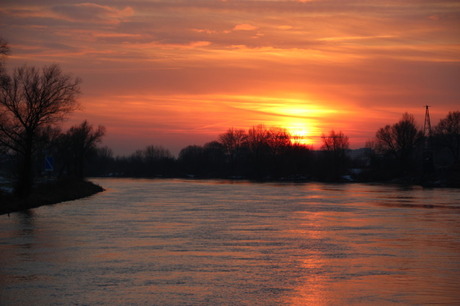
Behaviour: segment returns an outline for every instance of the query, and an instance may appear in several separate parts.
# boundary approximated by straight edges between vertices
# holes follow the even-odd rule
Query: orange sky
[[[397,1],[332,0],[326,1],[260,0],[183,0],[129,1],[113,0],[87,2],[64,0],[3,0],[0,6],[0,35],[9,42],[12,52],[6,65],[11,68],[27,63],[31,65],[60,64],[65,71],[83,78],[81,102],[83,109],[72,115],[66,125],[78,123],[86,118],[94,125],[106,125],[108,133],[104,142],[118,154],[127,154],[151,144],[164,146],[175,153],[188,144],[204,144],[231,127],[246,129],[254,125],[279,126],[306,137],[306,141],[319,148],[321,134],[333,129],[342,131],[348,136],[353,148],[362,147],[378,128],[398,121],[404,111],[413,113],[419,124],[423,125],[424,105],[429,104],[434,125],[451,110],[460,110],[460,2],[415,0]]]

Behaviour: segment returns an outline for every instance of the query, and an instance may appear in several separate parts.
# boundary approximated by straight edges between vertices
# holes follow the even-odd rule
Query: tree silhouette
[[[440,146],[448,148],[453,157],[454,163],[460,162],[460,111],[452,111],[454,112],[449,112],[447,116],[439,121],[438,125],[434,129],[434,134],[437,141]]]
[[[220,142],[216,141],[212,141],[207,143],[203,146],[203,151],[204,157],[206,161],[206,175],[212,177],[218,177],[226,174],[225,165],[226,160],[225,155],[225,151],[223,146]]]
[[[67,168],[67,173],[69,176],[73,176],[77,178],[84,178],[85,167],[86,163],[90,156],[96,154],[97,144],[101,142],[102,138],[105,134],[105,127],[101,126],[95,128],[85,120],[80,125],[71,127],[66,133],[61,136],[60,144],[61,150],[60,150],[64,160],[64,167]]]
[[[86,175],[91,176],[111,176],[115,175],[116,168],[114,155],[112,150],[106,146],[101,147],[97,147],[95,151],[96,151],[94,155],[88,162],[86,168]]]
[[[387,125],[376,132],[375,148],[377,152],[388,156],[392,156],[397,162],[397,167],[402,170],[405,171],[411,167],[413,154],[416,144],[422,138],[422,133],[417,129],[414,116],[404,112],[400,121],[392,125]]]
[[[203,174],[207,166],[207,163],[203,147],[195,145],[189,145],[181,150],[179,154],[178,160],[182,168],[186,173],[188,175],[194,176]]]
[[[144,165],[145,176],[149,177],[158,176],[165,176],[172,166],[170,164],[173,159],[173,157],[170,151],[160,146],[150,145],[140,152],[140,158]]]
[[[230,168],[233,176],[238,166],[237,162],[242,150],[246,143],[247,137],[246,132],[242,129],[238,129],[230,128],[223,134],[219,135],[218,140],[222,145],[224,149],[224,152],[227,157]]]
[[[341,131],[337,132],[336,133],[333,129],[327,136],[323,134],[322,136],[323,142],[321,149],[329,152],[333,152],[336,156],[343,157],[348,149],[349,149],[349,138],[342,133]]]
[[[336,133],[333,129],[327,136],[323,134],[322,137],[323,143],[321,149],[324,150],[325,158],[326,161],[322,164],[323,170],[330,173],[323,173],[322,176],[331,178],[335,180],[339,179],[345,172],[347,168],[348,162],[347,152],[349,149],[349,138],[340,131]]]
[[[286,150],[288,148],[291,146],[291,136],[287,131],[286,129],[273,127],[268,130],[268,137],[267,141],[272,153],[272,155],[277,156],[282,155]]]
[[[248,161],[251,163],[252,173],[247,173],[251,176],[254,176],[260,178],[267,176],[270,172],[268,168],[269,164],[270,152],[269,142],[270,136],[269,130],[263,125],[257,125],[249,129],[247,135]]]
[[[38,132],[44,127],[54,125],[63,120],[66,115],[77,107],[76,99],[80,91],[80,80],[63,73],[57,64],[38,69],[33,67],[24,66],[15,70],[12,76],[7,76],[0,89],[0,143],[11,151],[17,154],[20,159],[19,177],[15,190],[18,195],[26,195],[30,193],[33,178],[32,167],[32,159],[35,148]]]

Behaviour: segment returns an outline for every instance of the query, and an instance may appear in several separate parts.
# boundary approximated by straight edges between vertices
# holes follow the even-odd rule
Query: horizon
[[[127,155],[151,145],[163,146],[176,156],[187,145],[202,145],[213,140],[230,128],[248,129],[259,124],[286,129],[292,135],[302,137],[316,150],[321,146],[321,134],[328,134],[330,130],[341,131],[349,137],[351,149],[362,148],[367,140],[372,139],[379,128],[399,121],[404,112],[414,115],[418,126],[422,128],[426,105],[430,105],[431,125],[435,125],[451,111],[459,110],[460,93],[457,88],[460,75],[460,3],[453,1],[411,1],[399,2],[375,1],[371,4],[363,0],[344,1],[214,1],[206,0],[195,3],[184,1],[105,1],[82,2],[70,0],[40,3],[30,0],[19,1],[5,0],[0,9],[1,37],[7,41],[11,49],[6,64],[8,70],[27,64],[40,67],[58,62],[64,72],[82,78],[81,110],[74,112],[62,127],[67,128],[86,120],[93,125],[104,125],[108,131],[103,143],[112,149],[115,155]]]

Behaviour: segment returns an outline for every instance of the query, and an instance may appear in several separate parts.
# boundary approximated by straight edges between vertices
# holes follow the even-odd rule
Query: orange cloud
[[[232,29],[235,31],[252,31],[257,29],[259,28],[255,26],[250,24],[238,24]]]
[[[57,5],[52,7],[52,11],[70,20],[77,21],[93,21],[107,23],[119,23],[120,19],[134,15],[134,10],[128,6],[122,9],[119,9],[108,6],[101,5],[93,3],[78,3],[73,5],[65,4]]]

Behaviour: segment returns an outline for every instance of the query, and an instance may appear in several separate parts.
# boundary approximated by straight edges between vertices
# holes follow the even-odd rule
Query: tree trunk
[[[16,195],[21,196],[19,197],[24,197],[28,196],[31,192],[32,188],[33,177],[32,172],[32,162],[33,142],[32,137],[27,137],[25,144],[24,153],[22,157],[22,161],[20,163],[19,178],[15,190]]]

